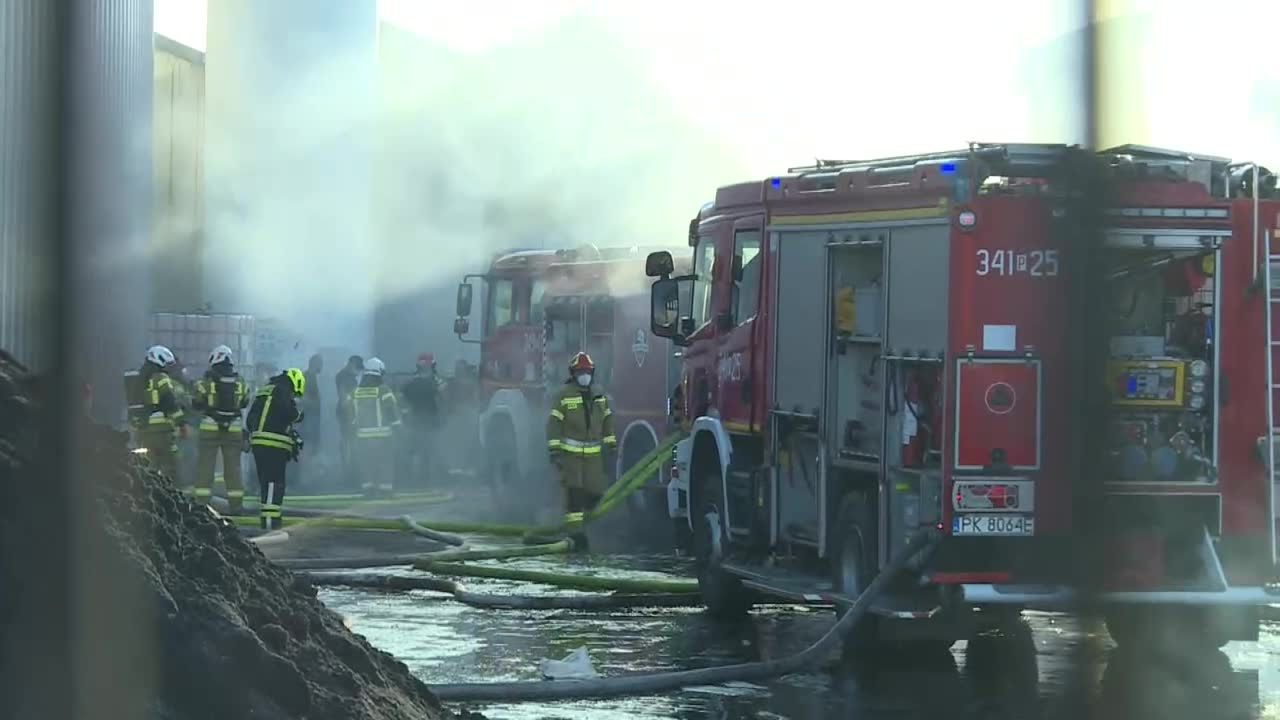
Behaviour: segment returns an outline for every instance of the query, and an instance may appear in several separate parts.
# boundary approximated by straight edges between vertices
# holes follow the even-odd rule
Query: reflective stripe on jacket
[[[145,427],[138,428],[153,431],[167,431],[182,422],[184,415],[178,401],[175,385],[170,377],[162,371],[156,371],[147,379],[145,392],[147,413]]]
[[[613,427],[613,414],[606,397],[589,391],[585,392],[575,384],[567,382],[553,398],[546,425],[548,451],[560,470],[561,481],[568,487],[579,487],[601,494],[607,486],[608,471],[603,458],[604,451],[614,449],[617,443]]]
[[[380,385],[362,385],[352,392],[352,414],[356,438],[383,438],[392,436],[394,427],[401,425],[399,403],[391,389]]]
[[[299,420],[300,414],[297,408],[292,389],[272,383],[259,390],[249,411],[248,424],[251,429],[250,440],[252,446],[293,451],[294,443],[291,433],[293,424]]]
[[[248,404],[249,396],[247,383],[236,373],[221,375],[209,372],[196,383],[196,393],[193,399],[193,405],[204,413],[200,423],[200,430],[209,432],[228,431],[238,431],[242,430],[241,411]],[[231,391],[235,410],[219,408],[218,393],[220,385],[232,385]]]

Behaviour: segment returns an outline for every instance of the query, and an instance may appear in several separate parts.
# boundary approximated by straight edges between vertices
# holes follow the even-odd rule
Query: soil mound
[[[169,479],[127,450],[125,434],[85,422],[80,462],[88,474],[97,512],[91,527],[94,550],[84,589],[103,610],[95,614],[107,622],[125,612],[146,636],[92,651],[113,668],[114,682],[147,688],[147,715],[168,720],[194,720],[198,718],[431,719],[453,717],[401,663],[348,630],[340,616],[323,606],[310,583],[272,564],[235,529],[205,509],[190,504]],[[33,383],[13,361],[0,352],[0,483],[11,489],[29,475],[39,409]],[[0,550],[0,572],[7,573],[19,548],[7,543]],[[0,514],[7,539],[19,523]],[[7,503],[1,513],[20,512]]]

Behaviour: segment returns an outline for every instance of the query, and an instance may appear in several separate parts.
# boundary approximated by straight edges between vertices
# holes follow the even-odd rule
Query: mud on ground
[[[430,719],[453,717],[402,664],[349,631],[339,615],[323,606],[310,584],[273,565],[237,531],[186,500],[169,480],[127,451],[125,435],[85,422],[78,463],[84,469],[94,512],[82,531],[88,533],[93,557],[82,557],[78,601],[89,606],[96,623],[120,619],[130,635],[79,649],[81,658],[105,668],[108,696],[132,696],[122,709],[130,716],[183,720],[203,718]],[[23,370],[0,352],[0,483],[9,501],[15,499],[15,489],[37,487],[32,461],[40,410]],[[21,501],[0,505],[0,576],[10,588],[24,527]],[[0,596],[0,619],[10,620],[11,603]],[[4,642],[5,622],[0,622],[0,647]]]

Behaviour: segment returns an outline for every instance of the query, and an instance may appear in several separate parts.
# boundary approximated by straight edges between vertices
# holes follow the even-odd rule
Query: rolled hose
[[[471,592],[455,581],[433,577],[376,576],[357,574],[325,574],[301,573],[315,586],[340,586],[386,590],[426,590],[447,593],[459,602],[476,607],[491,609],[565,609],[581,610],[650,607],[697,607],[702,603],[697,594],[683,593],[616,594],[573,596],[523,596],[484,594]]]
[[[926,527],[914,534],[904,550],[895,555],[832,628],[816,642],[798,653],[778,659],[682,671],[636,674],[588,680],[534,681],[506,683],[450,684],[428,685],[431,692],[442,701],[500,701],[555,700],[651,694],[693,686],[765,679],[808,669],[822,662],[865,613],[873,601],[912,558],[938,541],[937,531]]]

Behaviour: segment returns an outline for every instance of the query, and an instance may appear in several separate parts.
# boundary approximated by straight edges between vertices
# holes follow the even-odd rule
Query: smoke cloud
[[[453,288],[465,272],[480,272],[495,253],[511,248],[683,244],[688,221],[720,181],[743,171],[722,147],[652,82],[642,56],[602,22],[588,14],[573,15],[488,51],[467,54],[384,24],[374,46],[335,27],[351,19],[347,3],[325,2],[330,14],[308,4],[309,20],[288,25],[288,38],[245,23],[280,20],[248,4],[231,14],[211,3],[208,78],[206,291],[215,309],[279,317],[298,345],[289,361],[302,362],[317,346],[383,354],[392,368],[411,366],[415,353],[431,349],[445,368],[466,349],[452,334]]]

